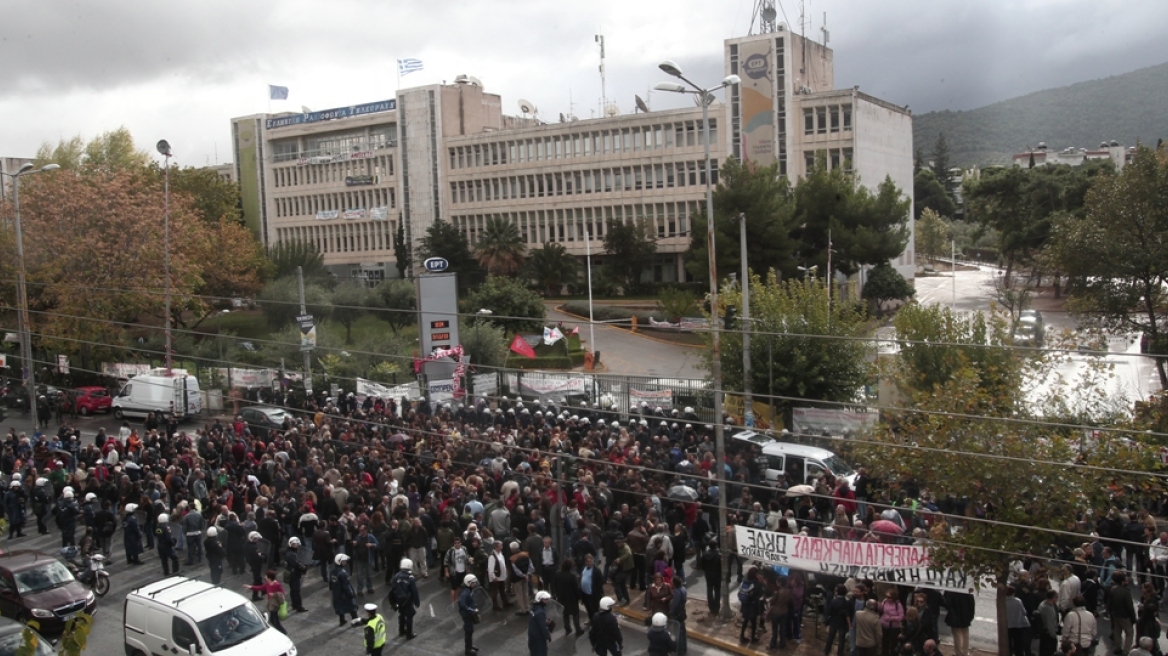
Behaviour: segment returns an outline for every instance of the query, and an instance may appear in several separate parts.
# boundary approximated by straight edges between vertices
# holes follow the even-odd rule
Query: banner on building
[[[364,218],[365,214],[365,209],[347,209],[342,213],[342,217],[347,220],[357,219]]]
[[[952,569],[939,570],[931,568],[927,549],[919,546],[885,544],[809,537],[736,526],[737,554],[743,558],[829,576],[864,578],[903,585],[961,592],[968,592],[978,586],[975,579]]]
[[[799,434],[812,435],[829,435],[838,436],[859,434],[874,425],[878,418],[878,413],[850,410],[815,408],[793,408],[792,413],[792,432]]]
[[[665,410],[670,410],[673,406],[673,390],[648,391],[629,389],[630,402],[633,407],[640,407],[641,402],[645,402],[651,408],[661,408]]]
[[[473,391],[476,396],[488,396],[493,397],[499,394],[498,378],[497,374],[490,373],[488,374],[480,374],[473,376]]]
[[[739,105],[741,132],[742,160],[755,162],[764,167],[775,161],[775,114],[776,76],[782,73],[775,64],[774,40],[758,40],[739,45],[742,78],[738,88],[740,98]],[[779,85],[779,94],[784,92]]]
[[[318,220],[332,220],[338,218],[339,214],[339,210],[321,210],[316,213],[315,218]]]
[[[110,377],[122,379],[128,379],[140,375],[148,374],[152,367],[148,364],[117,363],[102,363],[102,374]]]
[[[388,219],[388,207],[386,206],[377,207],[371,208],[369,212],[370,219],[382,221]]]

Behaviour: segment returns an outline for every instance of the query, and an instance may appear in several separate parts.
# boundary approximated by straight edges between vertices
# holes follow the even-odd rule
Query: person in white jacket
[[[488,558],[487,571],[490,597],[494,611],[502,611],[505,606],[511,606],[507,598],[506,589],[509,572],[509,565],[503,553],[503,544],[501,540],[497,540],[493,546],[493,551]]]

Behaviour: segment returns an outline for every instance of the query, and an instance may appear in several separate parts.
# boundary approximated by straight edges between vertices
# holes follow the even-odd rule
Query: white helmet
[[[97,499],[97,495],[91,492],[86,494],[85,499],[86,502],[92,501]]]
[[[667,617],[664,613],[658,612],[652,616],[652,626],[657,627],[665,627],[667,624]]]
[[[138,509],[138,504],[131,503],[126,505],[124,508],[124,512],[128,514],[133,513]]]
[[[288,541],[288,547],[294,549],[301,547],[301,542],[299,538],[295,537],[291,537]]]
[[[10,487],[13,488],[19,488],[21,485],[20,481],[16,480],[12,480],[10,483]]]
[[[262,536],[259,532],[255,531],[251,531],[248,535],[248,541],[254,542],[260,540]]]
[[[342,553],[336,555],[334,559],[334,563],[338,566],[342,566],[350,560],[350,557],[347,555]]]
[[[550,594],[546,591],[542,591],[537,592],[534,599],[534,603],[544,603],[552,598]]]
[[[464,587],[472,588],[478,585],[478,580],[476,575],[469,574],[464,577],[463,581]]]
[[[48,479],[46,478],[40,477],[42,478],[37,478],[35,482],[36,486],[43,486],[48,484]]]
[[[170,519],[168,514],[163,513],[159,515],[157,520],[159,524],[164,524],[169,523]]]
[[[213,526],[207,529],[207,537],[213,538],[218,536],[218,529]]]
[[[19,473],[14,473],[12,476],[12,480],[18,482],[22,481],[23,479],[21,474]]]
[[[599,605],[600,610],[605,611],[611,610],[615,604],[615,602],[613,598],[606,596],[600,600]]]
[[[400,562],[399,569],[403,571],[407,571],[412,570],[413,566],[413,562],[407,558],[403,558]]]
[[[62,493],[62,497],[66,499],[74,499],[74,490],[70,487],[65,487]]]

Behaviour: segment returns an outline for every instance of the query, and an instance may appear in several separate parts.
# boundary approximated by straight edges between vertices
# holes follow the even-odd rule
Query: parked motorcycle
[[[104,596],[110,589],[109,573],[105,569],[105,557],[101,554],[94,554],[84,561],[78,561],[78,551],[75,546],[61,549],[60,554],[77,580],[91,588],[97,596]]]

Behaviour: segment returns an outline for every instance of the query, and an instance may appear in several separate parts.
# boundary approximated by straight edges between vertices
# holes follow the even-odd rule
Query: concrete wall
[[[913,194],[912,118],[908,111],[857,93],[855,98],[853,114],[855,141],[854,169],[859,174],[861,183],[873,191],[889,176],[900,190],[910,200],[909,219],[910,237],[905,251],[901,257],[891,263],[902,275],[911,280],[915,272],[914,223],[911,205]]]

